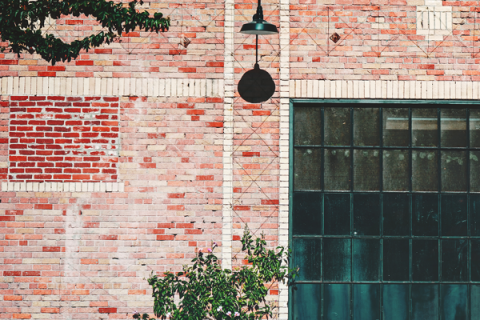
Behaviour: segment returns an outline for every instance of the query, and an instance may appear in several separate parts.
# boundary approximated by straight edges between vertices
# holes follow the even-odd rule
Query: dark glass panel
[[[345,320],[350,319],[351,314],[350,307],[351,296],[350,289],[350,285],[346,284],[326,284],[324,287],[324,316],[325,320]]]
[[[471,242],[471,280],[474,281],[480,281],[480,239],[472,239]]]
[[[467,240],[459,239],[442,240],[442,281],[468,281],[467,266],[467,255],[468,249],[467,244],[468,244]]]
[[[388,281],[409,281],[409,239],[383,239],[383,280]]]
[[[409,154],[409,150],[383,150],[383,190],[388,191],[405,191],[409,190],[410,172],[409,168],[410,168]]]
[[[469,156],[470,162],[470,191],[473,192],[480,192],[480,151],[471,151]]]
[[[322,140],[321,123],[321,108],[317,107],[311,107],[296,106],[294,114],[294,145],[321,145]]]
[[[441,151],[441,171],[442,191],[467,191],[467,153],[464,151]]]
[[[353,308],[354,320],[365,320],[380,319],[380,286],[376,284],[353,284],[353,291],[354,295],[353,300],[354,304]]]
[[[413,281],[438,281],[438,244],[437,240],[413,240],[412,245],[412,261]]]
[[[380,168],[380,150],[354,150],[354,190],[368,191],[372,191],[379,190],[380,174],[379,170]]]
[[[440,118],[441,124],[441,147],[467,147],[466,116],[466,109],[441,109],[441,114]]]
[[[422,109],[416,108],[412,110],[412,146],[438,146],[438,121],[437,110],[433,108],[429,109]]]
[[[294,245],[293,252],[293,256],[294,268],[299,268],[299,272],[296,279],[301,281],[304,280],[321,280],[321,239],[310,239],[298,238],[293,241]]]
[[[442,195],[441,200],[441,221],[442,236],[467,236],[467,196],[463,194],[459,195]]]
[[[296,284],[293,288],[293,303],[294,307],[293,309],[294,319],[297,320],[311,319],[314,320],[321,320],[321,284]]]
[[[412,150],[412,187],[414,191],[438,191],[438,151],[420,150],[422,151]]]
[[[354,235],[380,235],[380,196],[377,194],[354,194],[353,206],[354,212]]]
[[[383,319],[387,320],[408,320],[409,310],[409,286],[401,284],[385,284],[383,288],[383,312],[384,314]]]
[[[325,145],[350,145],[351,138],[350,129],[350,108],[325,108],[324,114],[325,118]]]
[[[476,148],[480,147],[480,110],[478,109],[471,109],[469,118],[470,120],[469,128],[470,132],[470,147]]]
[[[294,153],[294,191],[309,190],[321,190],[321,149],[313,148],[295,148]]]
[[[412,203],[413,201],[412,220],[412,232],[414,236],[434,236],[438,235],[438,194],[413,194]]]
[[[387,193],[383,195],[383,234],[386,235],[406,236],[410,235],[410,200],[408,194],[391,194]]]
[[[467,302],[467,285],[441,285],[441,292],[442,316],[442,320],[467,320],[467,312],[466,308]],[[477,319],[476,317],[471,319]]]
[[[438,285],[422,284],[413,284],[412,287],[412,320],[434,320],[438,319],[439,314],[438,297],[439,296],[438,289]]]
[[[346,239],[324,238],[323,241],[324,246],[323,249],[323,279],[326,281],[351,281],[351,239]]]
[[[321,235],[322,231],[322,194],[314,192],[293,193],[293,211],[292,213],[293,235]]]
[[[379,126],[380,108],[354,108],[354,146],[379,146],[380,144]]]
[[[350,190],[351,186],[351,172],[350,168],[351,162],[351,151],[348,149],[325,149],[324,154],[325,169],[324,170],[325,190],[337,191],[340,190]]]
[[[350,194],[324,194],[324,231],[325,235],[350,235]]]
[[[473,320],[480,319],[480,285],[471,285],[470,288],[470,298],[471,308],[470,306],[471,314],[471,319]]]
[[[480,195],[478,194],[471,194],[470,197],[470,219],[469,223],[471,235],[474,236],[480,236]]]
[[[409,115],[408,108],[384,108],[382,112],[383,112],[383,142],[384,146],[408,146],[410,138],[409,125]]]
[[[353,239],[353,281],[379,281],[379,272],[380,250],[380,239]]]

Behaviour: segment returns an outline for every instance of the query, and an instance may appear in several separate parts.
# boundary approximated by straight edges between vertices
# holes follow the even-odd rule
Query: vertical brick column
[[[222,211],[223,217],[222,240],[222,266],[225,268],[231,268],[232,250],[232,215],[233,193],[233,165],[232,161],[233,143],[233,104],[235,84],[234,83],[234,61],[233,57],[234,47],[234,0],[225,0],[225,31],[224,35],[225,39],[224,64],[224,81],[225,85],[224,100],[224,124],[223,147],[223,206]]]
[[[280,81],[280,128],[279,155],[280,159],[279,212],[279,217],[278,244],[281,246],[289,246],[289,156],[290,112],[290,88],[289,84],[290,74],[289,62],[290,50],[290,12],[289,8],[290,4],[290,0],[280,0]],[[279,319],[288,319],[288,288],[284,283],[279,283]]]

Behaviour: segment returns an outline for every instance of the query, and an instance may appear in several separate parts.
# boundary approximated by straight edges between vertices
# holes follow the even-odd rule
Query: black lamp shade
[[[240,31],[240,33],[246,34],[265,35],[270,35],[278,33],[277,27],[274,25],[264,20],[254,20],[254,21],[247,23],[243,25]]]

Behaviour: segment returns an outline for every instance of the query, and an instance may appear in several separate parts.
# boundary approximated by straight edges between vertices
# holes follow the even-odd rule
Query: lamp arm
[[[256,13],[253,20],[262,21],[263,19],[263,9],[261,5],[261,0],[258,0],[258,4]],[[256,20],[255,18],[256,15]]]

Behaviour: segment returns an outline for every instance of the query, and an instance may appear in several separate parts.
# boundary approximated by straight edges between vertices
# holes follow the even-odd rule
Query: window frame
[[[480,109],[480,101],[474,100],[407,100],[385,99],[290,99],[289,114],[289,153],[288,157],[289,165],[289,187],[288,196],[289,202],[288,239],[289,247],[293,249],[293,206],[294,184],[294,121],[295,117],[294,110],[294,106],[302,105],[306,106],[316,104],[316,105],[333,104],[350,104],[354,107],[361,107],[367,104],[373,107],[384,108],[397,108],[401,107],[410,108],[410,105],[422,105],[422,108],[439,108],[439,106],[444,106],[448,108],[448,105],[464,105],[464,109]],[[289,319],[293,319],[293,296],[291,286],[288,291],[288,310]],[[439,182],[438,191],[429,192],[427,193],[437,195],[450,192],[441,192],[441,185]],[[320,192],[325,195],[324,184],[323,161],[322,163],[322,189]],[[322,115],[322,122],[321,127],[323,140],[325,121]],[[470,139],[469,122],[467,118],[467,139]],[[465,194],[470,193],[470,184],[468,184],[466,192],[457,192],[460,194]],[[403,191],[407,194],[415,193],[411,188],[411,181],[409,191]],[[467,313],[470,313],[471,304],[467,303]],[[441,150],[440,141],[438,141],[438,146],[432,149]],[[470,146],[466,148],[451,148],[458,150],[469,150]],[[412,151],[412,140],[407,148]],[[371,193],[367,191],[357,191],[354,193]],[[353,182],[351,188],[347,193],[353,193]],[[373,193],[381,194],[385,191],[373,191]],[[409,132],[412,133],[411,120],[410,125]],[[385,149],[384,146],[379,146],[378,149]],[[354,148],[352,140],[350,148]],[[320,148],[324,150],[324,142]],[[437,280],[438,285],[443,281]],[[470,294],[466,297],[470,301]],[[382,134],[382,128],[380,128],[380,134]],[[470,233],[466,234],[470,239]],[[468,282],[472,283],[469,277]],[[380,280],[379,284],[384,282]],[[469,170],[466,175],[470,174]],[[336,193],[334,190],[330,192]]]

